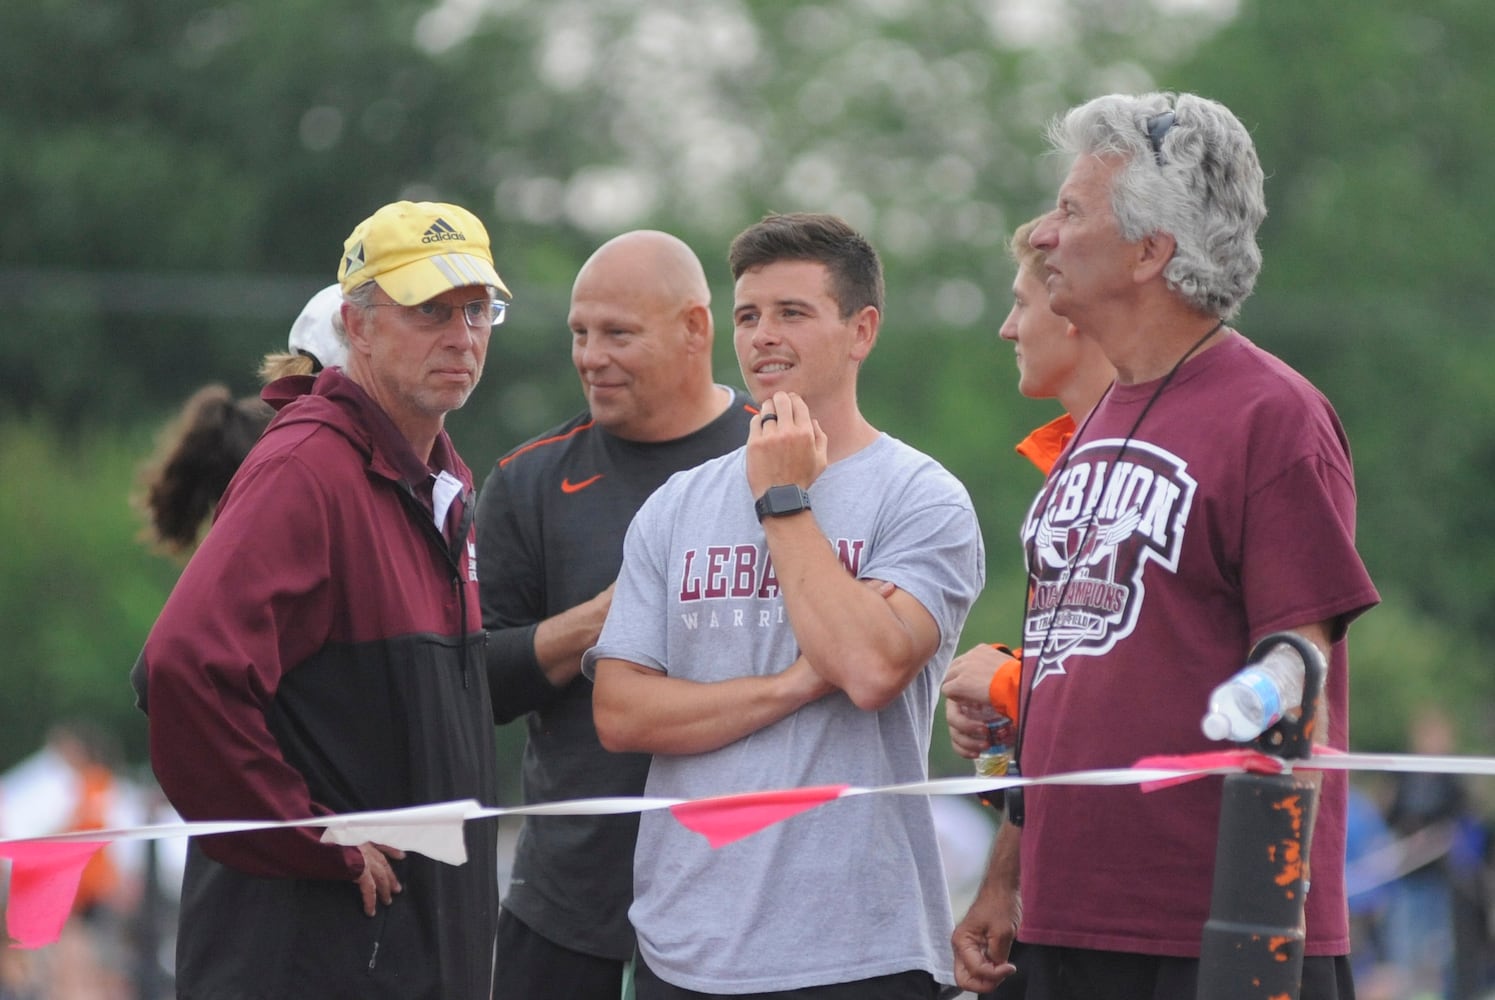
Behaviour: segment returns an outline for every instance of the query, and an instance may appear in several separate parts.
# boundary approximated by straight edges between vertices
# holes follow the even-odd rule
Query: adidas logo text
[[[443,219],[439,218],[426,231],[422,237],[422,243],[430,243],[454,240],[466,241],[465,235],[455,229]]]

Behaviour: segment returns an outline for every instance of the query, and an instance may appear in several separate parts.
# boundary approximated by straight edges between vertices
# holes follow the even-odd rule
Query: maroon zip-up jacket
[[[131,679],[150,720],[151,762],[165,794],[185,819],[287,819],[470,798],[496,805],[496,765],[473,545],[471,475],[442,433],[430,462],[462,480],[465,504],[450,542],[432,521],[429,470],[378,406],[337,368],[317,377],[294,376],[269,385],[263,396],[280,411],[225,492],[215,523],[187,566],[148,639]],[[357,849],[322,844],[314,827],[194,838],[184,882],[177,973],[180,997],[487,997],[497,908],[496,825],[488,821],[466,824],[468,863],[452,867],[413,853],[393,865],[404,889],[372,919],[364,916],[355,880],[364,865]]]

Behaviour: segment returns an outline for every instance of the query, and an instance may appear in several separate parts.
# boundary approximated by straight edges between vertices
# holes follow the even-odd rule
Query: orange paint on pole
[[[1294,839],[1281,841],[1282,852],[1279,859],[1275,845],[1269,845],[1269,860],[1282,866],[1274,877],[1277,886],[1288,887],[1295,885],[1303,876],[1303,861],[1301,849],[1301,836],[1303,820],[1302,801],[1300,795],[1291,795],[1271,805],[1275,811],[1286,811],[1290,817],[1290,824]]]

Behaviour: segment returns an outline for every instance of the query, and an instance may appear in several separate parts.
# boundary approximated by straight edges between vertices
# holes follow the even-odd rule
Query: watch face
[[[760,520],[764,517],[789,515],[808,509],[810,505],[807,493],[795,484],[771,486],[755,504]]]
[[[775,513],[797,509],[801,506],[800,491],[796,486],[773,486],[768,491],[770,509]]]

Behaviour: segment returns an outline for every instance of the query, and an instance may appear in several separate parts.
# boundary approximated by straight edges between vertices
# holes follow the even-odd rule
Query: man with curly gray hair
[[[1380,599],[1354,547],[1355,493],[1347,438],[1329,402],[1302,376],[1227,325],[1250,293],[1262,263],[1255,233],[1265,216],[1263,173],[1247,130],[1224,105],[1190,94],[1099,97],[1066,113],[1050,129],[1051,144],[1071,160],[1055,206],[1029,238],[1044,255],[1049,306],[1098,343],[1118,375],[1053,468],[1022,529],[1030,581],[1016,756],[1025,776],[1126,767],[1147,755],[1210,751],[1200,725],[1212,689],[1235,673],[1264,635],[1290,630],[1318,647],[1328,664],[1318,732],[1333,748],[1347,747],[1347,627]],[[1006,957],[1014,936],[1025,942],[1026,1000],[1194,1000],[1213,872],[1222,785],[1210,779],[1147,795],[1134,788],[1029,787],[1020,821],[1003,826],[978,897],[953,937],[957,977],[968,990],[989,990],[1015,970]],[[1343,773],[1324,777],[1312,845],[1301,997],[1316,1000],[1352,999],[1344,874],[1346,787]]]

